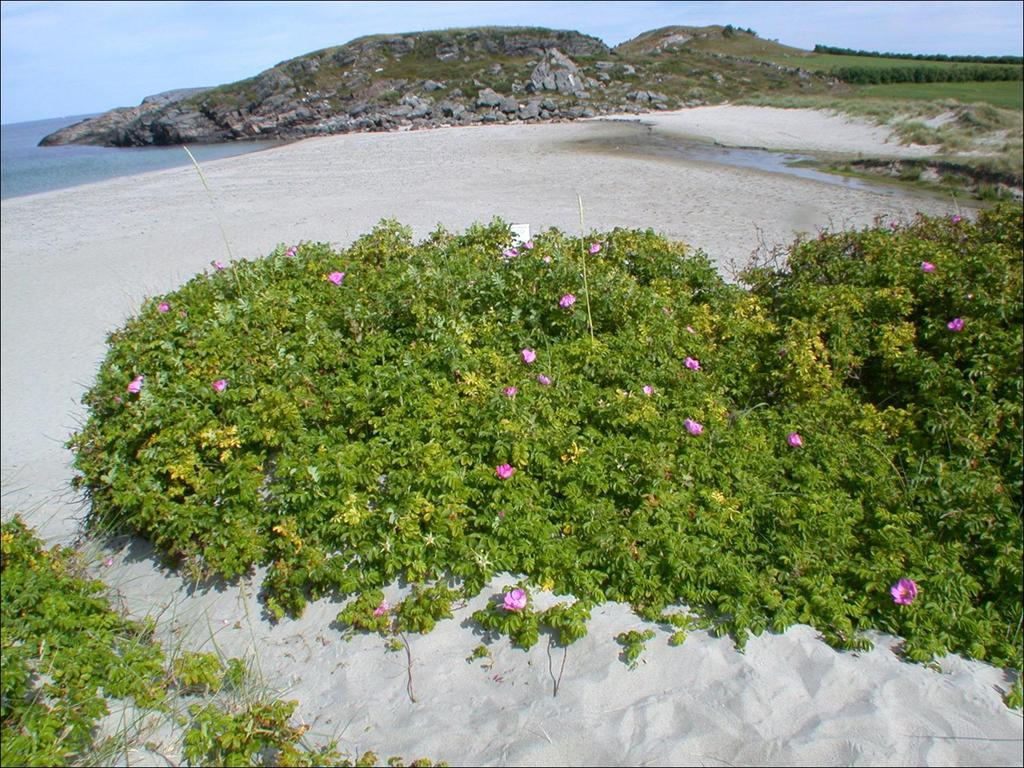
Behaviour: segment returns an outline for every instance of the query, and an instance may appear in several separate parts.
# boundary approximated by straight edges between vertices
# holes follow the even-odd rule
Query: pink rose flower
[[[503,606],[505,610],[511,612],[523,610],[526,606],[527,602],[527,597],[524,590],[518,588],[510,591],[504,595]]]
[[[532,240],[530,240],[525,243],[523,247],[528,250],[532,250],[534,248],[534,244]]]
[[[386,600],[382,600],[380,604],[374,609],[373,613],[374,617],[379,617],[384,615],[388,613],[390,609],[390,605]]]
[[[703,433],[703,427],[700,423],[688,418],[684,422],[684,426],[691,435],[697,436]]]
[[[345,272],[334,271],[329,274],[326,279],[336,285],[340,285],[344,279],[345,275]]]
[[[158,304],[157,308],[160,313],[167,313],[170,309],[170,304],[166,301],[162,301]]]
[[[217,392],[222,392],[226,389],[228,385],[228,381],[222,378],[212,382],[211,387]]]
[[[285,256],[290,258],[295,256],[297,252],[297,246],[291,246],[285,251]]]
[[[792,432],[787,435],[787,441],[790,446],[795,448],[802,447],[803,443],[802,438],[800,434],[796,432]]]
[[[589,248],[589,254],[595,254],[601,251],[602,247],[600,243],[592,243]]]
[[[506,386],[503,391],[505,396],[511,398],[516,395],[518,390],[515,386]]]
[[[934,272],[936,268],[934,264],[927,261],[921,261],[920,268],[923,272],[928,273]]]
[[[947,323],[947,328],[952,331],[959,332],[963,330],[964,326],[964,322],[962,318],[958,317]]]
[[[559,306],[564,309],[567,309],[573,306],[576,301],[576,297],[572,294],[565,294],[559,301]]]
[[[687,325],[685,328],[686,331],[691,334],[695,334],[696,332],[694,328],[690,325]]]
[[[687,369],[697,371],[695,370],[700,370],[700,361],[689,356],[685,358],[684,364]]]
[[[127,386],[127,393],[136,394],[140,392],[143,385],[144,379],[144,375],[137,375]]]
[[[509,479],[515,472],[515,468],[506,463],[496,467],[495,472],[498,478],[505,480]]]
[[[644,385],[642,389],[643,393],[648,396],[651,396],[653,393],[653,387],[649,385]]]
[[[507,260],[518,256],[518,250],[514,248],[507,248],[503,250],[503,259]]]
[[[220,271],[225,269],[225,265],[218,261],[213,261],[212,264],[215,270]]]
[[[918,592],[918,588],[915,582],[911,579],[901,578],[891,587],[890,592],[896,605],[909,605],[916,599]]]
[[[542,261],[546,264],[550,264],[552,261],[552,259],[550,255],[544,255],[546,256],[542,257]]]
[[[536,360],[536,355],[535,351],[529,348],[525,348],[521,350],[521,358],[525,364],[531,364]]]
[[[539,374],[537,377],[537,382],[543,386],[550,386],[552,382],[551,383],[551,379],[543,374]]]

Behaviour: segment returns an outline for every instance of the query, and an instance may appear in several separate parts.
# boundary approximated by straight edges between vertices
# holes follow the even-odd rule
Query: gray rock
[[[501,112],[508,114],[513,114],[517,112],[519,108],[517,100],[510,97],[503,97],[498,105]]]
[[[571,118],[583,118],[594,117],[597,113],[591,107],[573,106],[564,114]]]
[[[201,87],[197,88],[188,88],[176,89],[145,97],[140,103],[140,107],[158,107],[163,106],[186,99],[204,92],[211,89],[208,87]]]
[[[436,106],[436,112],[445,117],[459,118],[465,111],[465,107],[457,102],[449,101],[447,100],[440,103]]]
[[[152,143],[161,145],[170,144],[178,144],[196,141],[211,141],[210,136],[223,136],[218,126],[214,123],[204,114],[191,110],[181,110],[173,109],[152,122],[149,127],[149,133],[152,137]]]
[[[520,120],[535,119],[540,116],[540,102],[536,101],[531,101],[519,108],[518,112],[518,116]]]
[[[531,76],[531,82],[534,91],[555,91],[566,94],[573,94],[582,89],[582,83],[577,65],[568,57],[563,54],[555,47],[548,51],[546,56],[535,68]]]
[[[647,93],[649,101],[661,103],[662,102],[666,102],[669,98],[664,94],[659,92],[649,91]]]
[[[273,68],[262,73],[256,77],[255,82],[256,91],[261,101],[282,93],[294,85],[294,82],[284,71],[277,68]]]
[[[391,117],[409,117],[413,110],[413,108],[406,104],[401,104],[387,109],[386,114]]]
[[[357,56],[351,51],[343,48],[332,54],[331,59],[334,65],[342,68],[347,67],[356,62]]]
[[[636,71],[634,67],[628,64],[624,64],[622,68],[625,75],[635,75]]]
[[[381,43],[387,47],[392,55],[399,58],[413,51],[415,44],[415,39],[399,36],[395,36],[384,39]]]
[[[460,55],[460,50],[458,45],[453,41],[447,41],[437,46],[434,54],[442,61],[448,62],[453,61],[458,59]]]
[[[541,108],[548,111],[553,112],[557,110],[557,106],[556,102],[549,98],[544,98],[540,103]]]
[[[305,74],[312,74],[319,70],[320,66],[320,61],[315,58],[305,58],[295,60],[288,64],[286,69],[291,76],[301,76]]]
[[[428,79],[423,84],[423,89],[428,92],[431,92],[442,89],[445,87],[443,83]]]
[[[476,102],[476,107],[497,107],[502,103],[503,97],[488,87],[479,92]]]
[[[553,31],[543,33],[524,31],[510,34],[502,33],[500,41],[500,52],[506,56],[517,57],[541,56],[546,51],[554,47],[566,52],[570,56],[584,56],[588,57],[609,55],[609,48],[596,38],[573,32]]]
[[[607,71],[612,70],[615,66],[615,62],[605,61],[599,61],[595,63],[595,67],[600,70]]]
[[[560,70],[555,73],[555,88],[559,93],[568,94],[572,94],[576,93],[582,89],[582,84],[577,74],[566,70]]]

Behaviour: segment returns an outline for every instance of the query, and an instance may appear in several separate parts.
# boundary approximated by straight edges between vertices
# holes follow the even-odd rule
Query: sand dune
[[[104,339],[148,296],[172,290],[215,259],[227,260],[218,217],[235,258],[258,258],[278,244],[309,240],[346,245],[383,217],[396,217],[421,237],[440,223],[452,230],[493,218],[578,231],[577,193],[584,198],[587,228],[648,227],[706,250],[723,270],[762,246],[785,245],[799,232],[869,225],[878,216],[888,219],[955,212],[952,200],[854,189],[771,173],[631,154],[587,153],[576,142],[637,128],[598,121],[574,124],[494,127],[322,138],[208,164],[203,168],[216,199],[213,208],[193,170],[176,169],[2,202],[2,469],[4,518],[19,511],[49,539],[69,539],[83,510],[69,489],[70,456],[61,446],[84,414],[78,402],[104,355]],[[99,569],[134,615],[162,612],[161,633],[170,642],[220,647],[227,654],[253,654],[265,681],[301,703],[298,712],[314,735],[338,738],[343,749],[446,760],[453,764],[868,765],[1022,765],[1022,719],[1000,701],[1009,683],[999,669],[953,657],[941,661],[941,672],[901,662],[893,650],[899,640],[878,634],[874,651],[857,654],[832,651],[808,626],[751,639],[741,654],[729,640],[694,631],[681,648],[667,646],[668,633],[659,628],[639,667],[631,672],[619,660],[615,634],[644,625],[626,606],[610,604],[595,609],[588,636],[569,648],[557,697],[551,695],[563,652],[542,641],[527,653],[493,642],[491,667],[465,661],[480,640],[465,620],[489,596],[486,590],[428,636],[412,638],[414,703],[409,698],[404,654],[388,653],[381,638],[359,636],[346,643],[332,622],[340,606],[326,599],[310,606],[300,620],[269,624],[255,598],[259,580],[198,592],[157,566],[143,543],[114,548],[114,565]],[[854,122],[834,131],[828,115],[718,107],[649,117],[656,131],[696,134],[730,144],[884,155],[900,151],[880,129]],[[175,734],[161,731],[154,738],[173,755]],[[512,580],[494,580],[493,592]]]

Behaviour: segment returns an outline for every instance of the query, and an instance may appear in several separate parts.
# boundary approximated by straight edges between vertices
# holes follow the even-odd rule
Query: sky
[[[993,2],[823,2],[469,2],[34,2],[9,0],[0,3],[0,123],[11,123],[100,112],[116,107],[137,105],[145,96],[176,88],[219,85],[250,77],[282,61],[325,47],[340,45],[362,35],[488,25],[523,25],[575,30],[598,37],[611,47],[650,29],[676,24],[694,26],[725,24],[754,29],[761,37],[808,50],[818,43],[858,49],[911,53],[1022,55],[1024,3],[1019,0]]]

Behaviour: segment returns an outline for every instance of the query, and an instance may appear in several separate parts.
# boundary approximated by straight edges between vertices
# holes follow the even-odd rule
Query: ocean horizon
[[[117,148],[77,145],[38,147],[39,141],[48,134],[94,115],[80,115],[24,122],[0,124],[0,200],[77,186],[110,179],[187,165],[192,162],[180,146],[131,148]],[[198,144],[188,146],[198,161],[212,160],[249,153],[281,145],[281,141],[248,141],[213,144]]]

